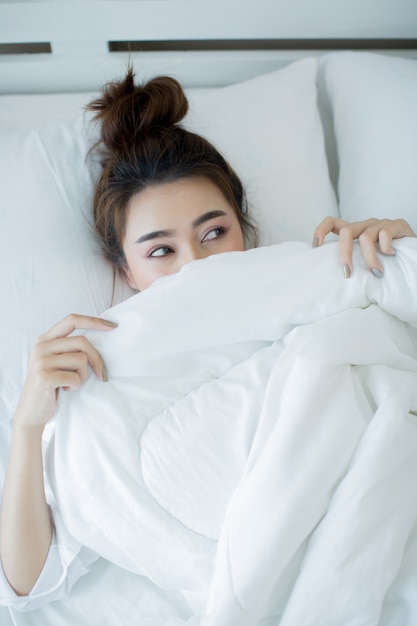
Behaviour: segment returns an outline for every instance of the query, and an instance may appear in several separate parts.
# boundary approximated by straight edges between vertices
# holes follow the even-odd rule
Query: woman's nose
[[[180,263],[181,261],[181,265],[185,265],[185,264],[195,260],[203,259],[206,255],[204,250],[199,247],[195,245],[190,245],[185,248],[182,253]]]

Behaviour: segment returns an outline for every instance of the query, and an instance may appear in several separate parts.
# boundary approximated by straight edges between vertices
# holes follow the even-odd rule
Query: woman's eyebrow
[[[195,228],[207,221],[211,219],[227,215],[228,214],[224,211],[220,210],[212,210],[198,217],[192,222],[192,226]]]
[[[173,236],[175,231],[171,230],[159,230],[157,231],[153,231],[143,235],[137,239],[135,243],[140,243],[154,239],[162,237],[166,237]]]
[[[226,216],[228,214],[224,211],[220,210],[212,210],[197,217],[192,223],[193,229],[199,226],[205,222],[218,217]],[[174,236],[176,232],[173,230],[157,230],[145,234],[141,236],[137,239],[135,243],[140,243],[154,239],[159,238]]]

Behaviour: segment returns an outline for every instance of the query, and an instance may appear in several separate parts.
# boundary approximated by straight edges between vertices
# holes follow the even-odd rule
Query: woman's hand
[[[339,259],[345,278],[349,278],[352,272],[352,252],[354,239],[358,239],[366,263],[375,276],[383,278],[384,270],[377,256],[377,248],[384,254],[391,256],[395,254],[395,250],[392,246],[392,240],[407,237],[417,237],[406,221],[402,219],[391,220],[387,219],[371,219],[352,223],[333,217],[326,217],[315,230],[314,235],[313,247],[320,246],[328,233],[333,233],[339,236]]]
[[[88,340],[82,335],[69,336],[75,330],[91,330],[107,331],[117,326],[111,322],[98,318],[73,314],[68,316],[56,324],[47,332],[40,336],[32,352],[30,360],[26,379],[15,416],[15,422],[20,426],[30,426],[42,429],[55,412],[59,388],[68,389],[78,389],[87,378],[89,365],[93,370],[96,376],[103,381],[107,380],[106,370],[101,356]]]

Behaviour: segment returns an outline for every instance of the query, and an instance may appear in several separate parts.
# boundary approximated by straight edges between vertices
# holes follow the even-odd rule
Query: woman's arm
[[[98,378],[105,381],[107,377],[102,359],[90,342],[83,336],[68,336],[76,329],[110,330],[115,325],[99,318],[71,315],[60,322],[39,338],[31,355],[27,377],[14,419],[12,442],[0,513],[0,553],[4,572],[10,584],[18,595],[28,595],[39,577],[48,554],[52,536],[52,526],[44,490],[42,450],[42,435],[44,427],[54,414],[60,386],[66,390],[77,389],[87,379],[89,365]]]
[[[384,270],[378,258],[376,247],[378,243],[380,252],[387,255],[394,255],[395,251],[391,244],[394,239],[417,236],[406,221],[402,219],[391,220],[387,219],[372,219],[352,223],[333,217],[326,217],[314,232],[313,246],[316,247],[322,244],[327,234],[332,233],[339,235],[339,260],[345,277],[349,278],[353,270],[352,265],[352,252],[354,239],[358,239],[366,264],[377,277],[383,277]]]
[[[33,428],[14,423],[11,451],[2,500],[0,534],[0,550],[3,568],[8,581],[18,595],[28,595],[33,587],[41,572],[47,556],[52,536],[52,528],[44,492],[42,454],[42,428]]]

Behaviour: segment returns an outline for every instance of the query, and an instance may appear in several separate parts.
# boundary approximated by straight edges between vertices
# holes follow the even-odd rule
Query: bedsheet
[[[297,242],[217,256],[192,263],[104,314],[120,325],[110,333],[87,333],[106,361],[110,381],[104,384],[92,376],[78,393],[63,393],[46,460],[47,470],[63,519],[74,538],[120,568],[149,579],[158,589],[182,592],[194,615],[189,623],[210,626],[273,626],[411,624],[417,620],[416,578],[417,451],[417,242],[411,239],[396,243],[396,258],[382,258],[386,273],[382,280],[372,276],[355,247],[353,276],[345,280],[338,265],[335,242],[314,250]],[[172,615],[167,624],[184,624],[183,618]]]

